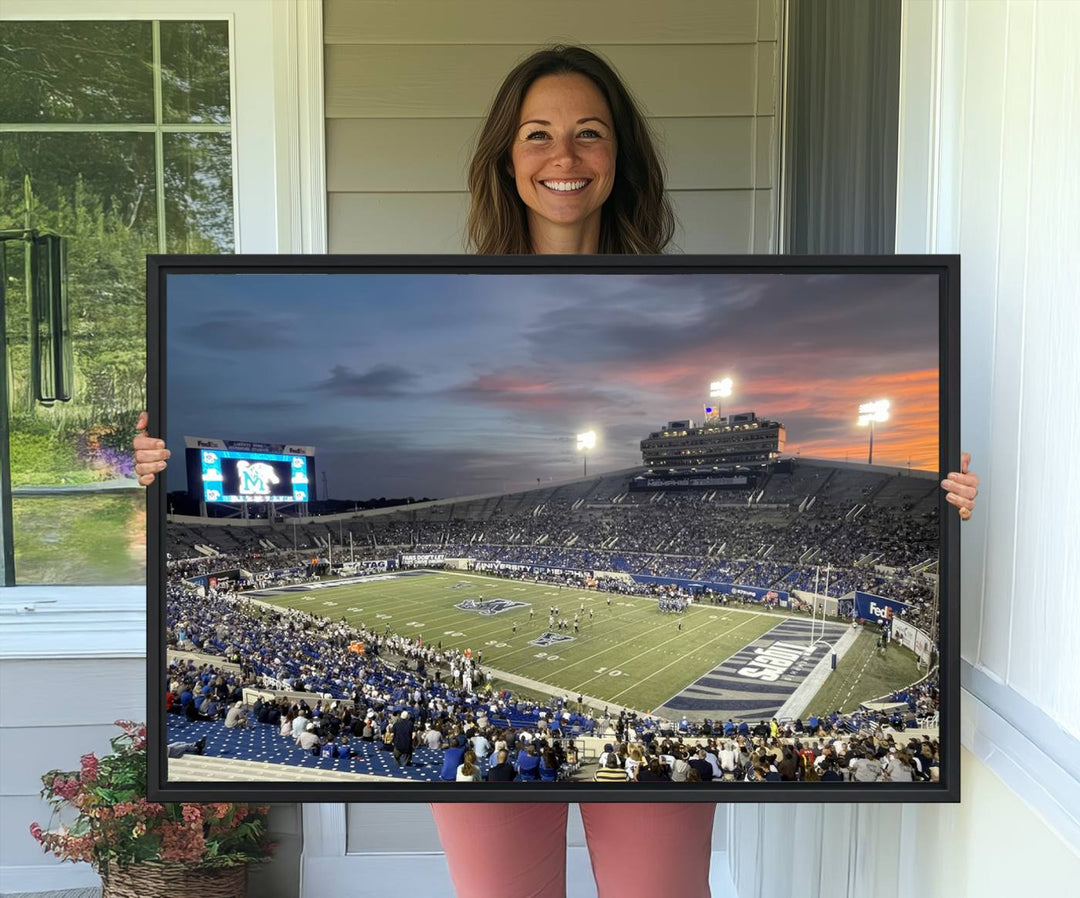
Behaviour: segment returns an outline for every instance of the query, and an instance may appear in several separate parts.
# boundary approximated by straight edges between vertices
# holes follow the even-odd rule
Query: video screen
[[[234,503],[249,502],[281,502],[300,503],[308,501],[309,491],[307,461],[304,457],[274,454],[203,449],[200,454],[203,495],[206,502]]]
[[[151,313],[169,365],[151,380],[151,432],[190,452],[151,494],[150,682],[161,686],[151,721],[152,788],[166,800],[208,800],[225,792],[254,801],[474,801],[511,792],[515,800],[609,801],[615,779],[642,801],[689,796],[721,801],[944,801],[958,798],[958,522],[939,485],[957,445],[957,260],[951,257],[813,258],[296,258],[273,259],[153,257]],[[271,325],[254,348],[246,324],[256,314]]]

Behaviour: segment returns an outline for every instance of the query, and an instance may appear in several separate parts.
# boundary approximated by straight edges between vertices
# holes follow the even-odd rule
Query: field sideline
[[[788,618],[786,613],[697,604],[681,615],[659,613],[655,599],[617,595],[605,593],[455,571],[413,573],[406,576],[377,577],[337,586],[332,580],[310,590],[291,592],[262,591],[258,600],[275,605],[298,609],[383,633],[388,624],[391,632],[413,638],[423,637],[424,644],[482,652],[482,666],[536,680],[573,699],[580,692],[648,714],[713,668]],[[545,647],[529,644],[547,630],[549,607],[556,604],[570,621],[584,603],[580,633],[574,639]],[[498,599],[527,603],[489,616],[454,607],[463,602]],[[574,637],[572,627],[557,634]]]

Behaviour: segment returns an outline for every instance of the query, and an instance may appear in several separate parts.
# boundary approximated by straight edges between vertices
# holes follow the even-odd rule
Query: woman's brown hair
[[[611,193],[603,207],[598,251],[603,254],[660,254],[672,239],[675,219],[664,189],[664,169],[655,151],[649,127],[634,98],[610,65],[595,53],[579,46],[557,46],[535,52],[511,70],[498,90],[485,121],[467,174],[471,199],[467,230],[469,248],[481,254],[528,254],[532,252],[525,209],[510,171],[510,151],[524,97],[535,80],[548,75],[577,74],[590,78],[604,96],[612,115],[616,139],[615,177]]]

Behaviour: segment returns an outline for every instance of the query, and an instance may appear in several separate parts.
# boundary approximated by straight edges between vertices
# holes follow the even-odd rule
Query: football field
[[[270,604],[299,609],[382,633],[389,631],[445,648],[472,649],[474,658],[482,652],[482,667],[523,677],[548,685],[552,693],[575,698],[578,693],[647,713],[663,705],[715,669],[720,664],[792,618],[784,613],[708,605],[693,605],[683,614],[660,613],[655,600],[496,578],[473,573],[412,571],[339,583],[331,581],[248,594]],[[554,604],[569,621],[578,612],[581,631],[548,629],[549,610]],[[749,678],[745,683],[748,691],[760,686]]]

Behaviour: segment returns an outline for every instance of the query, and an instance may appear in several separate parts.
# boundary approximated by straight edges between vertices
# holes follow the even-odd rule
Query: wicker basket
[[[102,877],[102,898],[245,898],[247,882],[247,865],[242,865],[212,870],[196,870],[181,864],[139,863],[124,869],[114,868]]]

